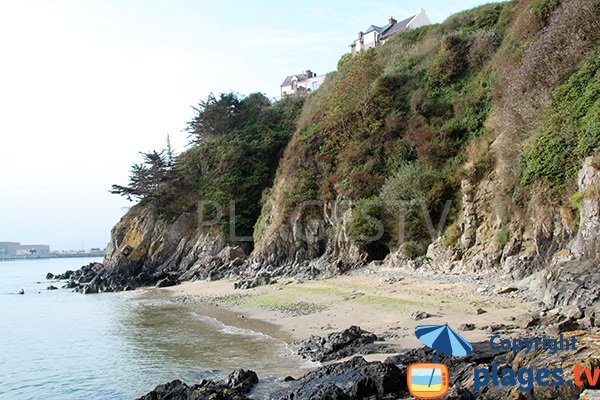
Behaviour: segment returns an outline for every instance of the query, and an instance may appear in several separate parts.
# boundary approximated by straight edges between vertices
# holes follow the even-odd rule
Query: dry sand
[[[284,338],[291,342],[303,340],[312,334],[321,336],[356,325],[368,331],[384,336],[386,340],[406,349],[420,345],[413,333],[416,325],[447,323],[457,330],[461,324],[471,323],[477,326],[475,330],[461,332],[468,341],[489,340],[490,334],[485,327],[497,324],[511,324],[511,318],[528,311],[532,304],[527,302],[517,293],[498,295],[496,289],[483,293],[481,281],[473,280],[465,282],[458,279],[447,279],[443,277],[421,277],[409,276],[401,277],[399,281],[390,283],[375,275],[365,274],[353,274],[328,279],[299,282],[294,279],[281,279],[275,284],[247,290],[234,290],[232,281],[225,280],[213,282],[200,281],[184,283],[178,286],[163,289],[171,296],[189,298],[235,313],[238,317],[240,327],[257,320],[278,326]],[[418,311],[426,312],[434,316],[417,321],[411,318],[411,314]],[[483,314],[478,314],[478,309],[485,310]]]

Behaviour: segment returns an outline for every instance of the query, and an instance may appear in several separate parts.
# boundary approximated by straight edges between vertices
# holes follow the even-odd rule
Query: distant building
[[[0,242],[0,256],[29,256],[27,255],[36,256],[48,256],[50,253],[50,247],[47,245],[22,245],[17,242]]]
[[[418,13],[401,21],[396,21],[393,17],[388,20],[388,24],[380,27],[372,24],[366,31],[362,31],[358,33],[358,38],[350,45],[352,55],[355,55],[364,50],[383,44],[393,36],[408,29],[412,29],[431,24],[431,22],[427,16],[424,9],[422,7],[418,12]]]
[[[310,70],[308,70],[303,73],[286,77],[282,84],[280,86],[281,96],[297,93],[310,92],[319,88],[325,79],[325,75],[317,76],[318,75]]]
[[[14,256],[17,254],[17,250],[20,246],[20,243],[16,242],[0,242],[0,257],[1,255],[10,256]]]

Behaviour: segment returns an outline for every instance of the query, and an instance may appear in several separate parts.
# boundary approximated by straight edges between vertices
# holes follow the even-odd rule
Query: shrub
[[[503,227],[499,228],[495,234],[494,239],[495,242],[500,245],[503,246],[507,244],[509,240],[510,234],[508,228],[503,226]]]
[[[401,251],[407,258],[414,259],[425,254],[428,247],[421,242],[413,240],[405,242],[401,245]]]
[[[571,209],[574,210],[579,210],[582,204],[584,198],[584,194],[582,192],[578,191],[577,191],[570,197],[570,201]]]
[[[447,247],[453,246],[458,242],[462,235],[462,232],[460,226],[457,222],[455,222],[449,225],[448,225],[444,232],[444,245]]]
[[[349,53],[344,53],[340,58],[337,64],[337,69],[338,71],[347,63],[352,60],[352,55]]]
[[[401,217],[404,223],[403,237],[407,240],[432,240],[426,224],[426,212],[430,214],[431,221],[438,221],[447,200],[451,197],[452,190],[444,171],[439,171],[426,169],[418,163],[414,162],[403,166],[387,180],[382,189],[381,194],[388,210],[392,213]]]
[[[466,65],[465,61],[467,52],[467,43],[464,38],[455,34],[447,36],[443,39],[439,50],[433,61],[433,64],[427,72],[430,84],[436,86],[446,85],[458,77],[464,72]]]
[[[485,61],[486,61],[494,55],[501,42],[501,36],[496,31],[480,30],[473,34],[469,47],[467,57],[468,62],[471,67],[477,68],[483,65]]]
[[[597,52],[580,65],[579,70],[555,90],[554,97],[545,114],[546,129],[537,132],[525,143],[523,153],[524,169],[522,175],[521,183],[526,184],[538,179],[554,189],[564,189],[576,174],[581,165],[583,159],[593,154],[600,148],[600,125],[598,121],[600,114],[600,52]]]
[[[459,30],[467,32],[474,32],[483,29],[489,29],[495,27],[501,23],[506,23],[502,19],[504,9],[510,7],[510,2],[504,3],[495,3],[487,4],[465,11],[457,13],[449,17],[442,27],[445,32],[453,32]]]
[[[547,20],[550,15],[557,7],[560,3],[560,0],[534,0],[529,4],[528,11],[533,15],[542,23]]]
[[[352,211],[352,215],[348,227],[348,233],[351,239],[358,243],[363,244],[369,242],[383,239],[385,232],[384,224],[385,206],[383,202],[380,198],[370,198],[357,201]],[[376,236],[381,236],[375,240]]]

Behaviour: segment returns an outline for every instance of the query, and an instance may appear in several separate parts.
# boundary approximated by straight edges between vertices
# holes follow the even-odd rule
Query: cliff
[[[180,156],[161,184],[161,189],[132,208],[114,228],[103,269],[105,275],[130,277],[129,286],[238,275],[251,264],[274,267],[274,274],[305,274],[312,276],[341,273],[354,266],[374,261],[413,270],[491,272],[535,280],[549,306],[577,302],[563,294],[565,269],[583,276],[595,269],[600,215],[597,192],[600,101],[600,1],[523,0],[483,6],[454,15],[443,23],[401,33],[385,44],[341,63],[319,90],[305,97],[289,97],[272,105],[258,94],[241,99],[231,95],[209,99],[199,107],[189,129],[196,143]],[[593,303],[598,300],[590,293],[583,302]],[[212,202],[210,211],[197,202]],[[214,224],[198,223],[208,219]]]

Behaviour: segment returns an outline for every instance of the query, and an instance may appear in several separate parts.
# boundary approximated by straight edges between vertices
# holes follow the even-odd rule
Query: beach
[[[511,287],[505,294],[497,294],[506,288],[505,283],[498,279],[491,285],[489,279],[476,278],[466,280],[464,275],[420,275],[391,270],[374,272],[367,267],[348,274],[327,279],[303,281],[291,278],[282,278],[273,284],[245,290],[234,289],[234,282],[226,280],[186,282],[177,286],[162,289],[175,301],[195,302],[213,309],[227,310],[237,316],[235,324],[243,328],[261,321],[278,327],[277,337],[293,345],[313,335],[323,336],[356,325],[401,348],[415,348],[421,345],[414,335],[414,328],[419,325],[448,323],[451,327],[461,330],[467,340],[474,342],[489,339],[492,326],[514,323],[515,316],[525,313],[536,305],[521,291]]]

